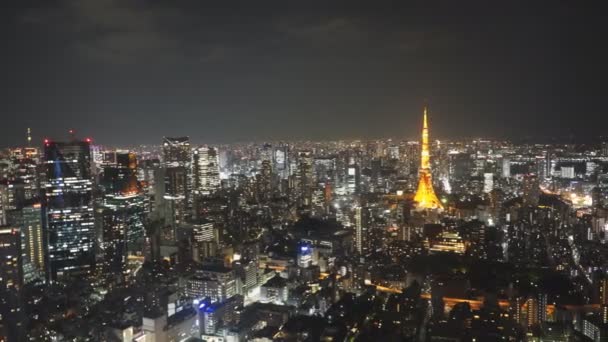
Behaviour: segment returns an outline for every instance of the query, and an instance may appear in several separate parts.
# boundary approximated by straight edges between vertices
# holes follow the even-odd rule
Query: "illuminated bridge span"
[[[458,298],[448,297],[443,297],[443,300],[447,307],[451,309],[455,305],[459,303],[468,302],[472,310],[476,310],[480,309],[483,305],[483,300],[473,299]],[[379,285],[374,285],[378,291],[390,293],[401,293],[402,291],[398,289],[392,288],[387,287]],[[499,301],[499,306],[503,309],[507,309],[509,306],[509,302],[505,300]],[[431,299],[431,295],[428,293],[422,293],[420,298],[427,299]]]
[[[443,301],[450,310],[455,305],[459,303],[468,302],[471,307],[471,309],[476,310],[480,309],[483,305],[483,300],[461,298],[443,297]],[[569,311],[586,312],[597,312],[600,308],[600,304],[587,304],[585,305],[564,305],[563,308]],[[392,293],[401,293],[402,291],[398,289],[372,284],[370,285],[375,286],[377,291]],[[498,303],[501,309],[508,309],[510,303],[506,300],[500,300]],[[554,313],[555,309],[555,305],[551,304],[547,304],[547,313],[550,315]],[[426,299],[431,299],[431,295],[428,293],[421,294],[421,298]]]

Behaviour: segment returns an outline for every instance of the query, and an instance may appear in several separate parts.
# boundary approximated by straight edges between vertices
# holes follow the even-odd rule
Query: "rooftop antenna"
[[[28,147],[31,146],[31,139],[32,141],[31,134],[31,128],[28,127],[27,130],[27,143]]]

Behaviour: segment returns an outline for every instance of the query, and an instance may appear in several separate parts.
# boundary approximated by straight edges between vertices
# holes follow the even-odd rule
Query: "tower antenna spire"
[[[423,129],[428,129],[427,113],[428,107],[426,104],[424,107],[423,124]]]

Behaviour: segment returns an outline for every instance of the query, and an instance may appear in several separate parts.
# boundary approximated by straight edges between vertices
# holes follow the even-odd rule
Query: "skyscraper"
[[[298,171],[297,176],[300,199],[300,204],[304,206],[310,206],[312,202],[313,172],[313,167],[312,169],[313,162],[312,151],[302,151],[298,153]]]
[[[547,319],[547,295],[543,293],[539,293],[529,297],[526,302],[527,320],[528,326],[533,326],[545,322]]]
[[[8,214],[10,210],[17,209],[19,200],[19,191],[18,192],[19,187],[14,183],[6,180],[0,180],[0,225],[4,225],[8,223]]]
[[[508,157],[504,157],[502,161],[502,177],[505,178],[510,178],[511,176],[511,162],[509,158]]]
[[[106,272],[118,275],[123,271],[129,251],[133,250],[137,242],[143,243],[144,230],[143,225],[146,210],[145,199],[142,189],[137,179],[137,161],[134,153],[126,152],[117,152],[115,165],[104,167],[101,185],[104,191],[104,196],[100,211],[102,229],[101,250],[103,254],[104,266]]]
[[[181,166],[186,167],[190,165],[191,155],[190,157],[191,149],[190,144],[189,137],[163,137],[163,148],[162,146],[163,153],[164,163],[166,167],[170,167]]]
[[[280,178],[285,179],[289,176],[289,145],[285,144],[281,144],[275,147],[274,152],[273,158],[274,164],[273,168]]]
[[[368,238],[369,230],[369,208],[365,207],[357,206],[355,209],[355,250],[360,254],[364,254],[368,252],[369,248],[369,236]]]
[[[433,188],[430,164],[429,139],[429,132],[427,120],[427,107],[424,108],[423,125],[421,147],[421,161],[419,173],[419,182],[417,191],[413,200],[417,203],[417,209],[442,209],[443,207],[436,195]]]
[[[261,163],[264,161],[268,161],[272,162],[273,158],[273,149],[271,144],[265,143],[262,147],[259,153],[259,162]]]
[[[0,341],[25,341],[25,325],[26,321],[23,308],[22,301],[23,270],[21,246],[21,236],[18,228],[7,226],[0,226]]]
[[[190,195],[192,187],[191,166],[191,149],[189,137],[179,137],[175,138],[169,137],[163,137],[163,164],[166,170],[164,175],[165,191],[163,198],[168,204],[169,209],[172,213],[169,222],[179,223],[189,216],[189,212],[191,208],[191,203],[192,199]]]
[[[147,205],[146,211],[150,213],[160,200],[157,196],[162,196],[162,191],[157,192],[158,185],[164,188],[164,182],[158,182],[162,184],[156,184],[157,178],[161,178],[158,173],[162,172],[159,159],[146,159],[148,160],[143,160],[138,163],[138,179],[141,183],[143,191],[146,197]]]
[[[171,212],[171,216],[167,222],[181,223],[188,215],[188,199],[189,195],[188,186],[189,185],[188,178],[189,173],[185,167],[180,166],[165,168],[164,177],[164,192],[163,199],[168,203]]]
[[[347,167],[346,180],[346,195],[353,195],[359,192],[359,184],[360,172],[359,167],[356,163],[354,158],[350,157],[349,163]]]
[[[219,165],[218,154],[215,148],[205,146],[195,149],[193,153],[194,185],[194,189],[199,193],[205,195],[211,194],[220,189]]]
[[[257,195],[259,201],[265,201],[271,198],[272,194],[272,179],[273,175],[272,168],[272,164],[270,160],[264,160],[261,165],[260,172],[256,177],[257,185]]]
[[[46,251],[43,233],[42,208],[40,203],[39,202],[29,203],[21,208],[10,211],[8,217],[9,225],[20,228],[23,263],[24,275],[23,273],[25,283],[41,278],[45,272],[45,251]]]
[[[523,179],[522,189],[523,197],[522,195],[523,200],[523,204],[527,206],[534,206],[538,205],[540,193],[539,182],[538,178],[536,174],[526,174]]]
[[[17,148],[11,149],[11,157],[13,161],[13,169],[12,171],[14,180],[23,185],[23,199],[28,200],[39,196],[39,191],[38,167],[39,163],[39,152],[38,148],[28,147],[21,148]]]
[[[19,229],[8,226],[0,226],[0,292],[10,289],[20,290],[23,284],[22,254],[21,247],[21,235]]]
[[[595,282],[596,286],[599,288],[599,296],[600,304],[606,306],[608,306],[608,278],[603,277]]]
[[[494,174],[492,173],[484,173],[484,181],[483,192],[485,193],[489,193],[493,190],[494,186]]]
[[[57,142],[45,141],[44,148],[46,167],[46,181],[44,187],[46,204],[48,249],[49,257],[49,279],[55,280],[69,274],[81,274],[90,272],[93,268],[95,263],[94,244],[95,233],[94,226],[92,188],[90,150],[90,140],[85,141]]]

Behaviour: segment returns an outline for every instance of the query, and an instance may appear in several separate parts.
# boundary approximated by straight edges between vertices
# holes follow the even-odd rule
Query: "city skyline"
[[[592,342],[608,340],[608,138],[604,83],[608,76],[608,49],[603,48],[608,26],[604,12],[589,2],[392,1],[275,1],[209,2],[193,0],[8,0],[0,13],[0,37],[5,44],[0,59],[0,305],[0,342],[111,342],[430,341]]]
[[[158,137],[154,140],[145,138],[145,142],[133,141],[118,143],[114,140],[100,140],[95,136],[77,130],[70,126],[52,136],[47,134],[37,134],[32,131],[31,127],[27,127],[19,140],[5,146],[0,144],[0,148],[6,148],[24,146],[38,147],[42,146],[48,141],[59,141],[86,140],[92,144],[112,148],[129,150],[138,146],[154,146],[161,147],[166,135]],[[500,136],[479,135],[451,136],[447,137],[441,136],[435,136],[430,141],[430,145],[438,142],[473,141],[485,141],[506,142],[518,144],[572,145],[587,146],[599,146],[608,139],[608,134],[603,134],[584,136],[576,136],[572,134],[557,135],[524,135],[516,137]],[[351,136],[312,138],[300,137],[270,138],[260,138],[225,140],[206,140],[197,136],[182,134],[181,136],[189,138],[194,146],[228,146],[244,144],[256,144],[263,145],[267,143],[298,143],[309,142],[313,143],[344,142],[402,141],[419,142],[419,133],[411,135],[377,136]],[[420,126],[423,121],[417,124],[409,123],[407,131],[413,126]],[[428,104],[419,108],[428,109]],[[181,134],[174,134],[177,137]]]
[[[155,143],[160,135],[188,135],[195,141],[214,143],[295,139],[327,140],[353,138],[416,137],[418,126],[413,124],[422,102],[428,100],[433,117],[440,119],[434,128],[435,136],[444,139],[479,136],[502,138],[525,138],[531,136],[590,138],[604,133],[600,126],[605,120],[601,80],[606,75],[605,54],[599,43],[606,29],[599,12],[588,6],[549,2],[490,5],[478,1],[440,6],[383,2],[371,8],[353,1],[344,7],[314,3],[299,6],[270,2],[266,5],[245,5],[240,12],[225,6],[208,7],[192,2],[127,3],[110,0],[76,2],[64,0],[50,4],[41,1],[10,3],[3,14],[2,28],[8,47],[0,60],[3,69],[2,116],[10,116],[12,124],[0,126],[0,146],[9,146],[21,140],[27,127],[32,127],[34,142],[47,136],[60,138],[69,127],[108,144]],[[21,39],[9,38],[16,32]]]

